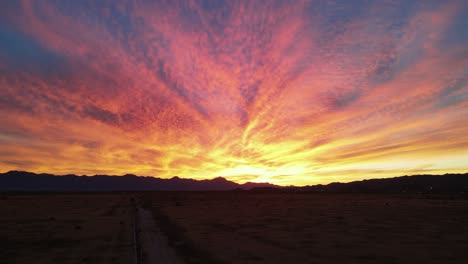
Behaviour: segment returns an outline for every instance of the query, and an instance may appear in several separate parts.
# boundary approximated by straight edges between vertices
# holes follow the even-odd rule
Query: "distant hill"
[[[463,174],[428,175],[403,176],[401,177],[378,179],[373,179],[343,183],[332,183],[325,185],[319,185],[299,187],[287,187],[290,191],[313,192],[363,192],[386,193],[419,192],[463,192],[468,193],[468,173]]]
[[[324,192],[328,193],[343,192],[364,192],[387,193],[416,192],[463,192],[468,193],[468,173],[462,174],[426,175],[405,176],[392,178],[363,180],[347,183],[333,183],[325,185],[319,185],[299,187],[292,186],[284,187],[268,183],[250,183],[238,184],[221,177],[208,180],[198,180],[175,177],[168,179],[164,179],[147,176],[137,176],[130,174],[119,176],[98,175],[90,176],[65,175],[59,176],[51,174],[39,174],[21,171],[11,171],[0,175],[0,191],[223,191],[234,190],[238,191],[247,190],[258,192]]]
[[[267,183],[252,183],[238,184],[221,177],[208,180],[198,180],[175,177],[169,179],[165,179],[150,177],[137,176],[129,174],[122,176],[115,176],[101,175],[89,176],[65,175],[59,176],[51,174],[39,174],[21,171],[11,171],[6,173],[0,174],[0,191],[222,191],[238,189],[248,190],[257,187],[280,187],[275,185]]]

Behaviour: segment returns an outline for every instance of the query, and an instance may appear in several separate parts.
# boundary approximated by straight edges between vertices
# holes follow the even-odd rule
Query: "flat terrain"
[[[132,219],[128,195],[58,194],[13,195],[3,196],[0,200],[0,263],[30,264],[61,263],[133,263],[134,257],[132,242],[133,238]]]
[[[134,230],[135,211],[130,198],[135,197],[136,204],[143,210],[139,217],[141,263],[159,263],[154,259],[166,259],[168,264],[175,258],[187,263],[468,263],[468,198],[461,195],[446,195],[402,194],[398,195],[370,194],[268,193],[236,192],[143,192],[139,193],[91,194],[60,194],[0,195],[0,263],[135,263]],[[172,248],[165,246],[166,238],[159,236],[161,232],[166,235]]]
[[[210,262],[231,263],[468,263],[468,200],[459,196],[441,195],[435,196],[419,195],[329,194],[216,192],[211,193],[152,193],[151,198],[151,206],[158,216],[170,222],[165,226],[173,243],[181,252],[198,253],[199,257],[190,262],[206,263]]]

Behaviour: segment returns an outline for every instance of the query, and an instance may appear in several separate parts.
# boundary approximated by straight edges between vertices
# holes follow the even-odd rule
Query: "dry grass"
[[[42,263],[132,263],[134,257],[132,250],[132,233],[131,214],[128,195],[106,194],[37,194],[33,195],[10,195],[0,198],[0,240],[1,254],[0,263],[15,263],[19,264]]]
[[[157,193],[141,193],[141,205],[152,209],[158,225],[169,237],[170,242],[188,263],[468,263],[468,199],[462,197],[411,195],[266,193],[228,192],[161,192]],[[132,214],[129,194],[43,194],[39,195],[3,195],[0,200],[0,235],[1,263],[133,263],[134,257],[132,249]]]
[[[258,193],[212,192],[214,193],[151,193],[152,204],[157,218],[165,217],[170,222],[165,228],[175,244],[189,244],[189,251],[182,248],[182,254],[192,254],[194,249],[211,254],[211,262],[238,263],[468,263],[468,200],[442,195],[434,199],[420,195],[330,194]],[[191,263],[204,263],[199,259],[190,260],[192,256],[185,256]]]

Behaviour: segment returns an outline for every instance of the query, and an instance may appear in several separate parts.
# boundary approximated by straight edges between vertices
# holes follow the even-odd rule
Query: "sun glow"
[[[224,2],[186,1],[175,3],[157,1],[137,2],[117,0],[110,5],[98,1],[84,4],[79,1],[32,1],[0,2],[0,171],[23,170],[61,174],[137,174],[169,178],[175,176],[203,179],[222,176],[237,182],[251,181],[301,185],[425,173],[464,172],[468,170],[468,98],[466,29],[463,25],[467,15],[462,1],[436,1],[427,4],[416,1],[368,2],[343,1],[339,3],[324,1],[228,1]]]

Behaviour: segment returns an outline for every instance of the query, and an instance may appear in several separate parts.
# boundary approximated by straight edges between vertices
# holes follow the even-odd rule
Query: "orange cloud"
[[[120,174],[130,173],[168,177],[176,175],[201,179],[222,176],[235,181],[268,181],[281,184],[310,184],[419,173],[465,172],[468,168],[468,138],[464,132],[468,126],[467,44],[456,24],[465,16],[461,1],[438,2],[432,6],[402,1],[366,4],[271,1],[209,3],[205,1],[160,2],[116,1],[111,4],[90,2],[86,3],[37,2],[24,0],[20,3],[4,4],[8,11],[1,20],[0,32],[9,42],[0,48],[0,170],[20,169],[58,173],[92,174],[97,173]]]

